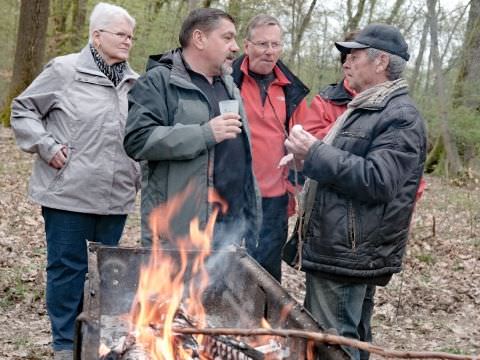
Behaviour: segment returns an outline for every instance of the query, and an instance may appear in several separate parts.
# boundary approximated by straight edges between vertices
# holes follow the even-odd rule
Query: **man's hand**
[[[279,164],[278,163],[278,168],[285,166],[287,166],[291,169],[297,171],[302,171],[303,169],[303,162],[304,161],[295,159],[293,154],[289,153],[281,158]]]
[[[295,125],[292,129],[289,136],[285,142],[285,146],[288,152],[293,154],[295,160],[304,160],[310,148],[318,139],[306,131],[299,125]]]
[[[219,143],[225,140],[230,139],[234,139],[237,135],[241,133],[241,128],[242,124],[240,120],[240,115],[233,113],[225,113],[210,120],[209,123],[213,133],[216,142]]]
[[[50,166],[56,169],[60,169],[65,165],[67,158],[68,153],[67,146],[64,145],[54,156],[49,163]]]

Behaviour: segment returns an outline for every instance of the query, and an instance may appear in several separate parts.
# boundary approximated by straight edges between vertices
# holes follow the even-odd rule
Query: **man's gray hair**
[[[265,14],[258,14],[250,20],[247,26],[246,31],[246,38],[250,40],[252,35],[252,31],[257,28],[259,27],[266,26],[278,26],[280,29],[283,36],[283,30],[281,25],[277,18],[273,16]]]
[[[137,21],[123,8],[119,6],[110,4],[109,3],[99,2],[94,8],[90,16],[89,29],[89,42],[92,43],[92,36],[94,31],[107,28],[106,27],[122,18],[126,20],[134,29]]]
[[[397,55],[391,54],[384,51],[373,48],[367,48],[367,53],[369,58],[373,60],[379,56],[383,53],[389,56],[389,63],[387,67],[386,72],[387,78],[391,81],[399,79],[401,77],[406,66],[407,61],[399,56]]]

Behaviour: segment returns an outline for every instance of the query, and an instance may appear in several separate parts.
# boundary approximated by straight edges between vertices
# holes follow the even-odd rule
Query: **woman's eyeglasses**
[[[135,39],[133,35],[122,32],[113,32],[108,30],[102,29],[97,30],[100,32],[103,32],[111,34],[124,41],[125,40],[127,40],[134,41]]]

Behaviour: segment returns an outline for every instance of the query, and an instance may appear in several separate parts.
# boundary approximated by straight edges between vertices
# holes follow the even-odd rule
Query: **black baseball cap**
[[[410,56],[408,52],[408,46],[400,32],[396,27],[384,24],[371,24],[367,26],[356,35],[353,41],[343,42],[335,42],[335,45],[340,52],[345,53],[349,53],[353,49],[376,48],[374,49],[382,50],[391,54],[397,55],[408,61]]]

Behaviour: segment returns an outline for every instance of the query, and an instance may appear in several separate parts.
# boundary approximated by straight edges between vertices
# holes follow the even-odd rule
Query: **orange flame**
[[[176,344],[172,330],[175,318],[180,307],[185,304],[185,314],[198,326],[202,327],[206,325],[206,314],[200,297],[208,284],[208,276],[205,266],[205,261],[210,252],[215,220],[220,209],[215,206],[204,230],[200,228],[200,221],[196,218],[190,222],[189,235],[181,236],[176,236],[170,226],[172,219],[179,214],[187,199],[191,200],[192,186],[188,186],[186,190],[176,196],[167,203],[153,210],[150,216],[153,244],[149,263],[141,268],[138,288],[130,316],[137,343],[141,344],[152,360],[189,359],[192,354]],[[180,259],[174,259],[160,244],[160,239],[168,241],[170,245],[178,251]],[[222,211],[226,211],[227,207],[224,201],[212,191],[208,195],[209,201],[219,203]],[[191,279],[188,290],[184,287],[186,275]],[[197,343],[202,344],[202,336],[196,336]]]

